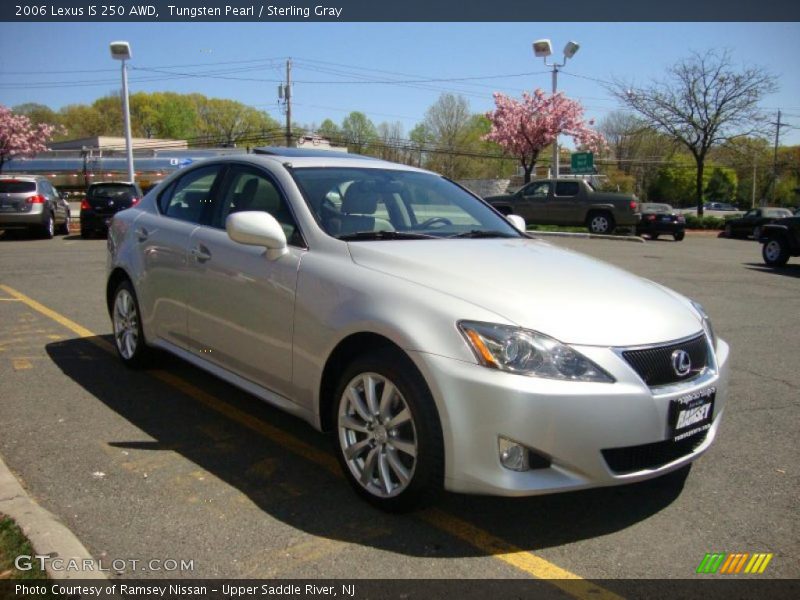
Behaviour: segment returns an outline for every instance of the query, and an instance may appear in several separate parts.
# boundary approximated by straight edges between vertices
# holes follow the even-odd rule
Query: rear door
[[[217,182],[223,169],[220,165],[212,165],[188,171],[164,190],[157,199],[158,213],[144,212],[135,220],[133,233],[138,246],[139,258],[143,266],[143,278],[137,283],[140,306],[149,332],[186,350],[189,346],[186,333],[186,304],[194,273],[187,268],[187,253],[192,232],[199,226],[210,206]]]
[[[553,224],[566,225],[576,224],[583,225],[582,215],[583,211],[580,202],[580,182],[576,181],[557,181],[555,191],[546,207],[548,217]]]

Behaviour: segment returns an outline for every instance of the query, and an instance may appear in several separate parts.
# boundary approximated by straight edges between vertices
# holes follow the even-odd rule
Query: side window
[[[550,188],[550,182],[537,182],[531,184],[523,190],[523,196],[527,198],[534,198],[541,199],[546,198],[549,192]]]
[[[209,166],[196,169],[187,173],[172,186],[172,193],[165,199],[166,194],[162,194],[161,200],[167,205],[161,207],[166,215],[180,220],[197,223],[202,221],[204,215],[210,209],[212,201],[211,192],[215,181],[220,170],[220,166]]]
[[[228,215],[238,212],[247,211],[261,211],[266,212],[273,216],[283,228],[288,243],[292,245],[303,245],[299,230],[285,200],[277,187],[265,173],[257,169],[239,166],[231,169],[224,188],[221,193],[221,210],[216,211],[212,226],[223,229]]]
[[[578,182],[563,181],[559,181],[556,185],[556,191],[555,195],[560,196],[576,196],[579,192],[579,186]]]

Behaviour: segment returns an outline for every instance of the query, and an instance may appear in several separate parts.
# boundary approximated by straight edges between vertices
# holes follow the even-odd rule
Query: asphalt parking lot
[[[97,558],[193,560],[193,570],[170,572],[126,570],[124,576],[140,577],[507,578],[692,578],[706,552],[770,552],[776,554],[762,578],[800,577],[800,531],[798,526],[800,390],[798,315],[800,311],[800,259],[780,270],[764,268],[756,242],[690,235],[681,243],[666,240],[642,244],[590,239],[548,238],[549,242],[589,254],[666,285],[703,303],[719,335],[732,345],[731,393],[718,441],[683,480],[657,480],[629,486],[522,499],[446,495],[439,506],[414,515],[388,516],[359,502],[341,477],[325,438],[306,425],[176,359],[165,357],[158,367],[137,373],[122,367],[110,350],[110,325],[104,303],[105,241],[70,236],[47,240],[0,240],[0,455],[38,501],[65,523]]]

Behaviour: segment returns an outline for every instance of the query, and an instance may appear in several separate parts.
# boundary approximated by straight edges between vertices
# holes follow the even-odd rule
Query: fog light
[[[525,471],[529,470],[529,452],[527,448],[511,440],[501,437],[499,439],[499,454],[501,463],[505,468],[516,471]]]

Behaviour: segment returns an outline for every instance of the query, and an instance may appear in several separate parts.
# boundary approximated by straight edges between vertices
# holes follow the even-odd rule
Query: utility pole
[[[788,125],[781,123],[781,111],[778,109],[777,122],[770,123],[776,126],[773,160],[773,173],[771,185],[771,202],[775,205],[776,187],[778,174],[777,165],[777,161],[779,141],[781,127],[788,127]]]
[[[752,191],[751,208],[755,208],[757,182],[756,184],[757,170],[757,166],[756,159],[754,156],[753,166]]]
[[[291,147],[292,136],[291,125],[291,59],[287,59],[286,66],[286,84],[284,92],[284,96],[286,104],[286,146]]]

